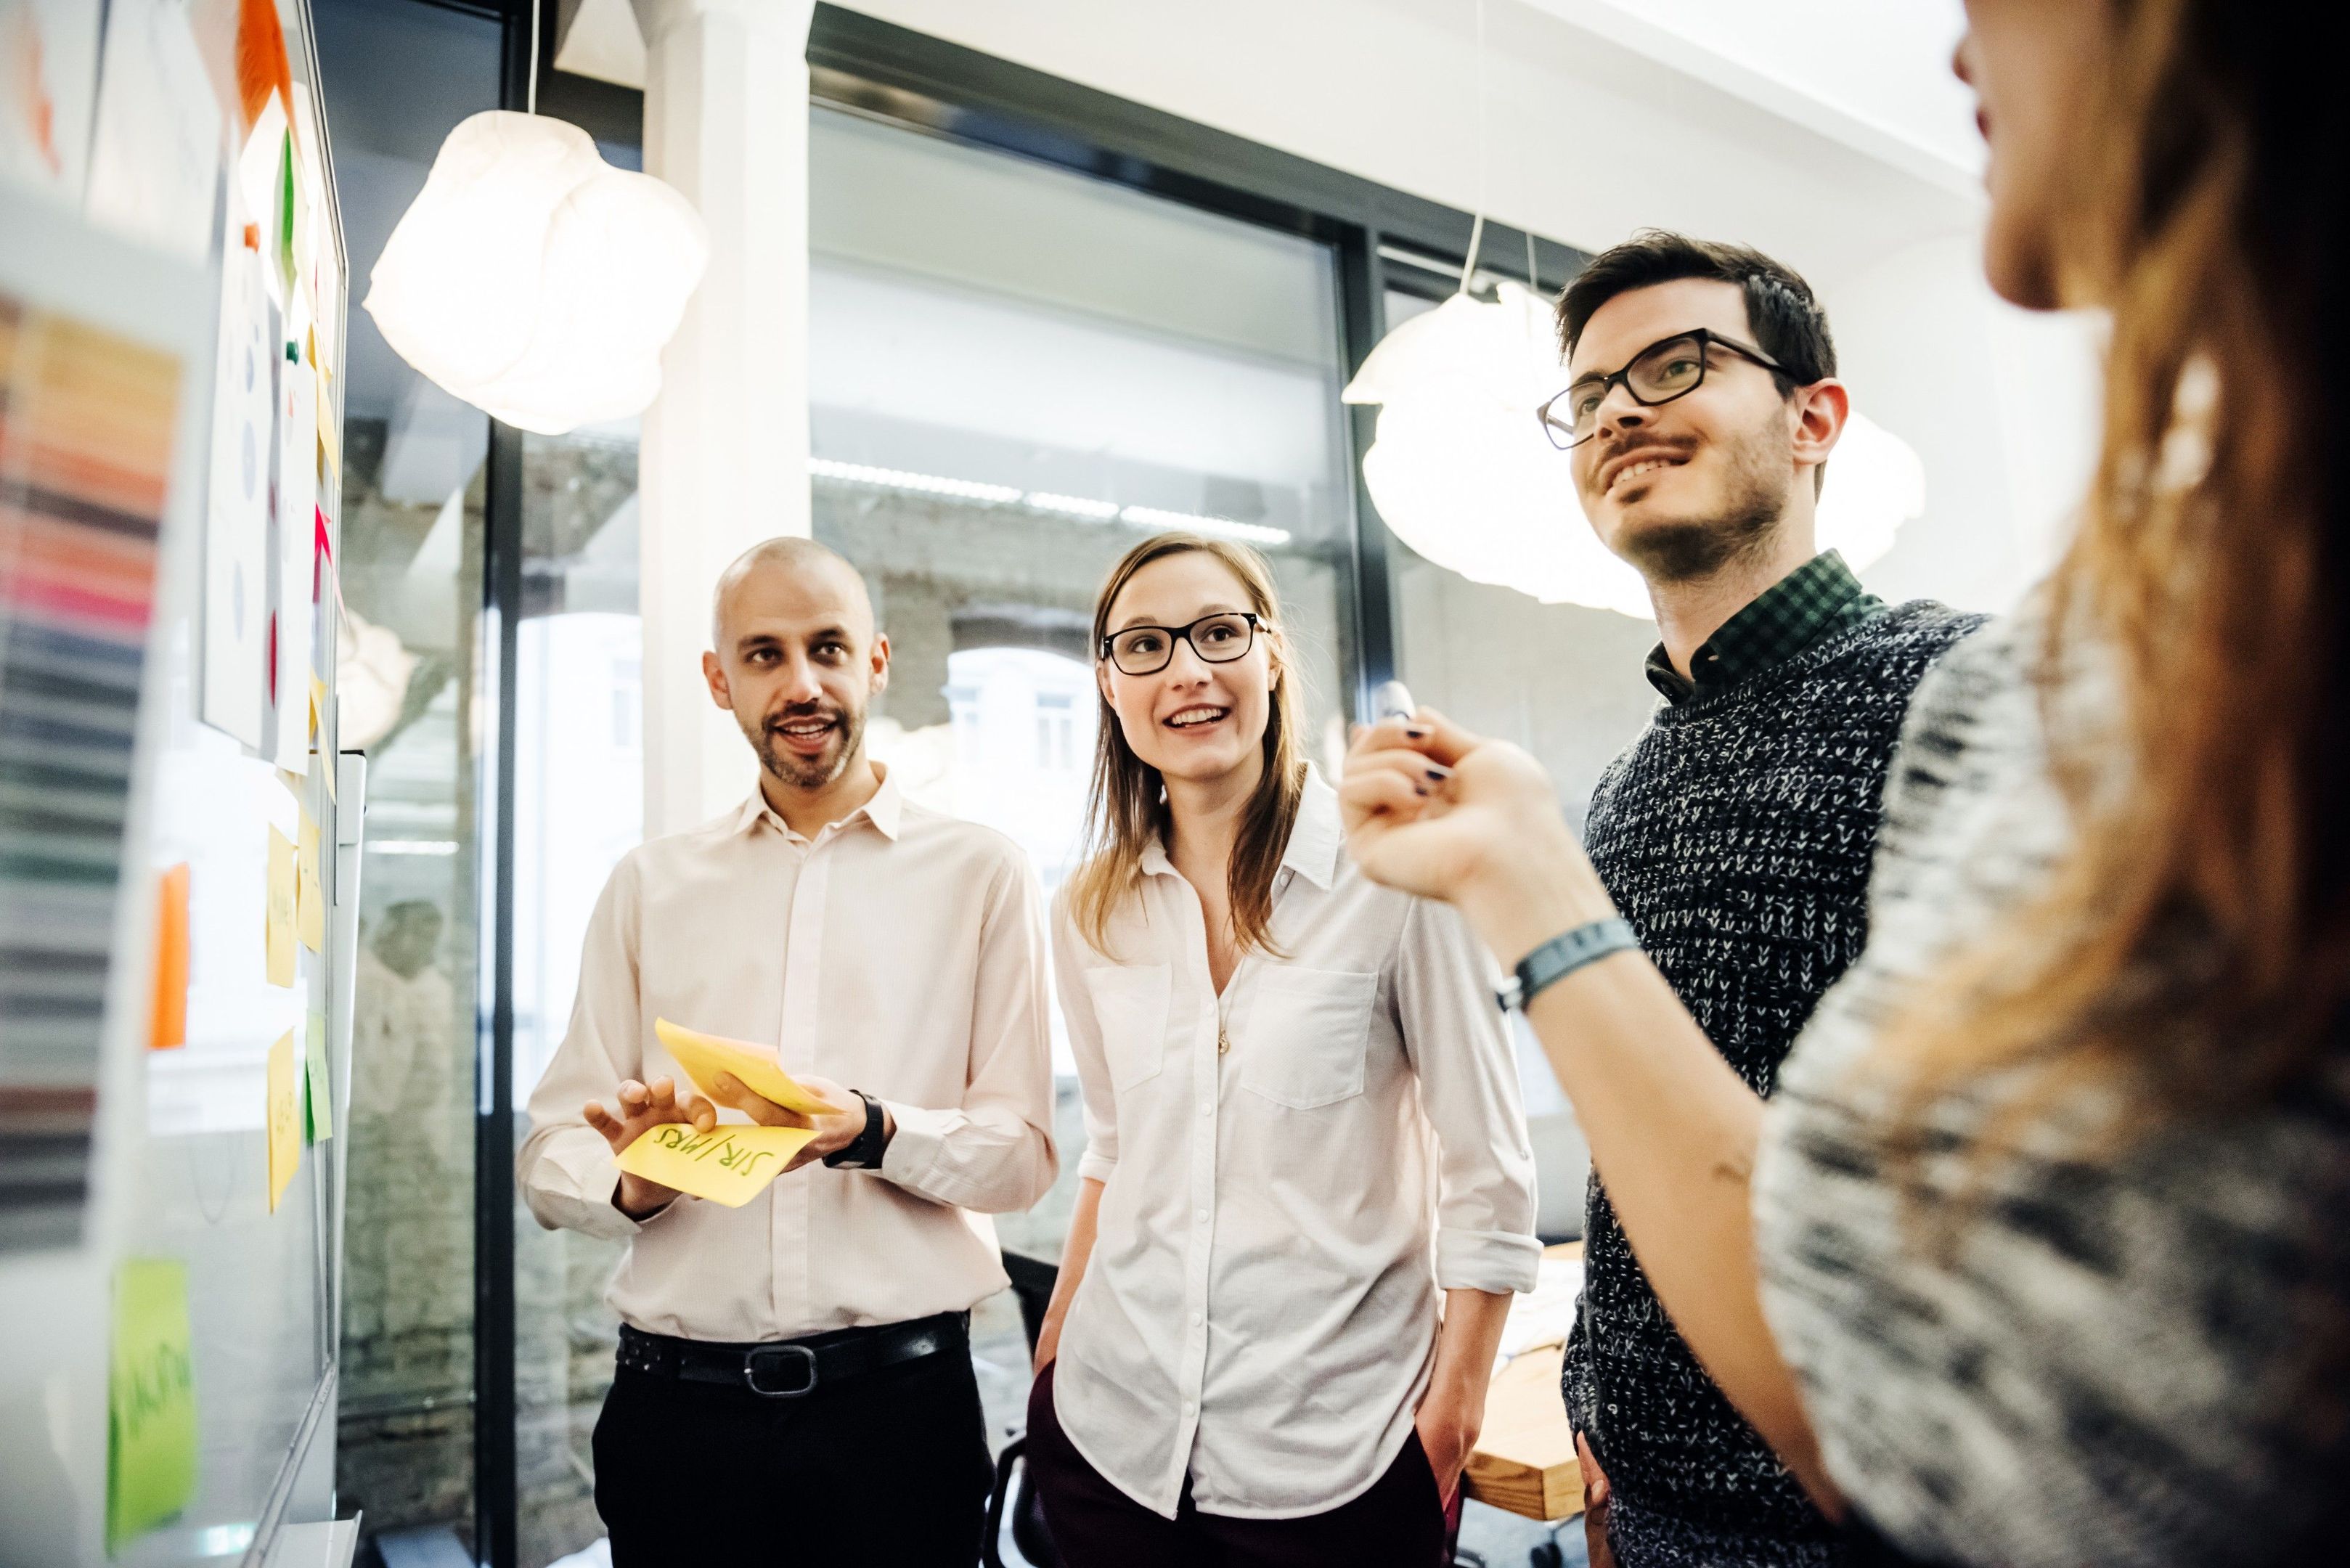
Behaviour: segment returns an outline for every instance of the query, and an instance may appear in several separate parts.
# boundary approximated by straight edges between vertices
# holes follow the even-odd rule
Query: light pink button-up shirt
[[[1453,910],[1370,884],[1346,854],[1335,791],[1311,776],[1276,879],[1271,932],[1285,956],[1246,955],[1219,996],[1211,979],[1197,895],[1156,845],[1144,855],[1139,890],[1109,922],[1107,957],[1078,936],[1063,901],[1054,917],[1056,981],[1082,1086],[1088,1142],[1079,1173],[1105,1181],[1097,1242],[1063,1330],[1054,1379],[1056,1414],[1069,1439],[1104,1477],[1142,1505],[1173,1518],[1187,1477],[1201,1511],[1235,1517],[1295,1517],[1330,1510],[1368,1490],[1404,1446],[1434,1361],[1440,1289],[1524,1292],[1537,1280],[1533,1158],[1491,961]]]
[[[965,1309],[1006,1283],[988,1213],[1026,1209],[1051,1187],[1055,1172],[1041,892],[1023,853],[1000,833],[905,802],[887,776],[870,802],[808,840],[792,832],[755,794],[730,817],[639,846],[613,872],[589,923],[571,1027],[529,1101],[531,1127],[517,1157],[518,1188],[541,1224],[632,1241],[607,1297],[622,1318],[641,1329],[707,1341],[748,1343]],[[898,1128],[878,1172],[803,1167],[737,1210],[684,1196],[639,1224],[612,1206],[619,1172],[607,1141],[580,1119],[585,1100],[612,1105],[619,1083],[669,1074],[688,1084],[653,1033],[657,1015],[698,1031],[775,1045],[786,1072],[818,1074],[888,1103]]]

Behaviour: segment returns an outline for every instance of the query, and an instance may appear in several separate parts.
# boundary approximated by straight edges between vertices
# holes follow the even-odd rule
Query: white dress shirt
[[[998,832],[906,803],[887,775],[868,804],[808,839],[791,831],[756,793],[731,816],[638,846],[614,870],[589,923],[571,1026],[529,1102],[531,1127],[516,1158],[519,1189],[541,1224],[633,1240],[607,1295],[621,1318],[641,1329],[712,1342],[762,1341],[964,1309],[1007,1283],[988,1213],[1025,1209],[1050,1189],[1055,1174],[1041,894],[1023,852]],[[581,1120],[588,1099],[613,1109],[619,1083],[668,1074],[691,1087],[653,1033],[657,1015],[689,1028],[775,1046],[786,1072],[817,1074],[888,1103],[897,1127],[879,1170],[828,1169],[816,1162],[781,1176],[739,1210],[683,1196],[639,1224],[612,1204],[619,1172],[607,1140]]]
[[[1516,1293],[1536,1282],[1533,1158],[1490,960],[1453,910],[1370,884],[1345,853],[1336,793],[1311,775],[1275,883],[1272,933],[1283,955],[1249,952],[1218,996],[1210,977],[1201,904],[1157,845],[1145,852],[1139,888],[1110,920],[1107,957],[1077,934],[1063,898],[1053,919],[1058,989],[1082,1086],[1088,1142],[1079,1174],[1104,1180],[1097,1240],[1064,1326],[1055,1376],[1055,1411],[1072,1443],[1101,1474],[1139,1503],[1173,1518],[1187,1476],[1202,1511],[1277,1519],[1324,1512],[1366,1491],[1406,1442],[1434,1360],[1440,1288]]]

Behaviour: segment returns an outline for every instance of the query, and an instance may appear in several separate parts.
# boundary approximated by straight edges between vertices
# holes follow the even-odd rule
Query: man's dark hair
[[[1790,268],[1750,247],[1698,240],[1664,230],[1648,229],[1596,256],[1568,285],[1557,300],[1556,319],[1562,358],[1569,357],[1592,316],[1608,300],[1630,291],[1669,282],[1695,278],[1732,283],[1742,289],[1749,326],[1756,345],[1787,369],[1785,375],[1773,375],[1783,395],[1835,374],[1836,357],[1826,317],[1808,284]]]

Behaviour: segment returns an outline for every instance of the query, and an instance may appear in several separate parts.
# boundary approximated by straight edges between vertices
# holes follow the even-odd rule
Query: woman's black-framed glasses
[[[1696,390],[1705,381],[1709,346],[1719,346],[1777,374],[1788,374],[1783,366],[1760,349],[1703,328],[1658,340],[1613,374],[1587,374],[1535,410],[1548,439],[1557,448],[1567,451],[1589,440],[1596,432],[1598,412],[1613,387],[1621,385],[1638,404],[1652,407],[1671,401]]]
[[[1188,642],[1201,659],[1210,663],[1232,662],[1250,652],[1261,619],[1252,612],[1221,612],[1205,616],[1184,627],[1145,625],[1128,627],[1102,639],[1099,652],[1124,674],[1139,676],[1155,673],[1169,666],[1177,641]]]

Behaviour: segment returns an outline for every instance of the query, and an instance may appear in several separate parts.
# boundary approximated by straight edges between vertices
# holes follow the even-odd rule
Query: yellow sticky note
[[[297,928],[300,942],[315,952],[322,952],[325,910],[319,868],[319,831],[306,805],[300,815],[296,898]]]
[[[268,862],[265,907],[266,936],[266,975],[269,984],[290,987],[296,983],[298,877],[295,847],[273,824],[268,829]]]
[[[325,707],[326,689],[323,681],[313,671],[309,677],[308,735],[315,741],[318,733],[322,712]]]
[[[775,1105],[804,1115],[836,1113],[847,1108],[832,1105],[798,1085],[783,1071],[772,1051],[741,1041],[706,1034],[656,1018],[657,1037],[703,1095],[714,1094],[712,1086],[720,1074],[731,1074],[741,1083]]]
[[[816,1136],[814,1129],[721,1124],[706,1135],[685,1124],[667,1124],[647,1130],[616,1161],[621,1170],[691,1195],[738,1208],[763,1190],[783,1169],[795,1153]]]
[[[266,1136],[270,1211],[274,1213],[299,1166],[302,1145],[302,1118],[299,1059],[296,1053],[294,1032],[289,1029],[271,1046],[267,1065]]]

